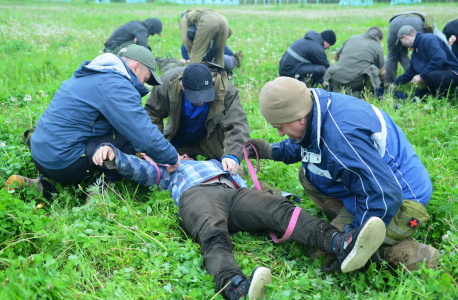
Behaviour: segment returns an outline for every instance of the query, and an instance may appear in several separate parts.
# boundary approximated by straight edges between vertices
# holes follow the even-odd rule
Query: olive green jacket
[[[384,54],[382,46],[378,41],[378,34],[377,30],[370,30],[364,34],[350,37],[337,51],[336,55],[338,59],[338,62],[327,69],[324,77],[325,81],[330,79],[343,84],[352,82],[363,75],[368,75],[374,88],[379,86],[381,82],[380,78],[384,70]]]
[[[223,155],[235,155],[241,163],[243,159],[243,144],[250,138],[248,122],[242,106],[237,88],[228,80],[227,75],[224,69],[216,65],[209,63],[202,63],[209,67],[212,72],[214,82],[215,96],[215,100],[209,103],[209,111],[205,126],[208,133],[199,139],[199,145],[210,158],[220,159]],[[163,85],[154,87],[146,103],[145,108],[152,121],[164,135],[169,142],[174,138],[180,126],[180,121],[183,93],[180,83],[182,79],[183,72],[185,68],[175,68],[166,72],[161,78]],[[163,119],[167,118],[164,128]]]

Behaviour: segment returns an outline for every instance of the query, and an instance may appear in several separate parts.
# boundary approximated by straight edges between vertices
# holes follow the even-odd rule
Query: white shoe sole
[[[341,269],[342,273],[346,273],[354,271],[359,269],[363,267],[373,254],[382,244],[386,235],[386,230],[384,222],[379,218],[373,217],[369,219],[360,232],[356,240],[353,248],[349,254],[341,264]]]
[[[261,268],[258,268],[254,275],[248,292],[248,296],[250,300],[264,299],[265,293],[266,288],[265,284],[271,284],[272,280],[272,275],[270,270],[264,267],[259,267]]]

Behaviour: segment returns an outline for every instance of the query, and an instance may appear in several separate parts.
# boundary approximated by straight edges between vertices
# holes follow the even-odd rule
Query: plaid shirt
[[[248,187],[245,181],[238,175],[231,175],[229,171],[223,171],[221,162],[216,160],[204,161],[199,161],[185,160],[181,162],[177,171],[170,173],[162,166],[158,166],[161,174],[161,178],[159,182],[159,187],[170,191],[175,204],[179,207],[179,202],[181,194],[187,189],[213,178],[219,175],[223,175],[240,188],[244,187]],[[117,166],[117,172],[126,179],[134,181],[144,186],[151,186],[155,184],[158,175],[156,167],[150,163],[134,156],[123,153],[110,144],[103,144],[113,148],[116,155],[115,161]]]

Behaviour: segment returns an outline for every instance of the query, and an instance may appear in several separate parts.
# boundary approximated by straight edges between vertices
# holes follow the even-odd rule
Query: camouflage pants
[[[403,204],[394,217],[387,226],[387,234],[384,243],[387,244],[392,245],[413,235],[420,225],[428,221],[429,220],[429,216],[424,206],[414,201],[407,200],[403,200]],[[304,167],[301,167],[299,171],[299,179],[304,189],[311,200],[326,216],[331,222],[330,224],[336,227],[339,231],[343,231],[344,226],[352,223],[354,216],[345,207],[342,201],[335,197],[330,197],[320,194],[311,184],[306,177]],[[414,217],[418,223],[418,227],[410,227],[407,225],[411,219],[411,217]]]
[[[304,169],[302,166],[299,171],[299,179],[301,184],[309,197],[312,201],[326,216],[331,221],[331,225],[335,226],[339,231],[343,232],[343,226],[351,223],[354,219],[354,215],[347,211],[342,201],[335,197],[331,197],[325,196],[319,193],[311,184],[307,179],[305,175]]]

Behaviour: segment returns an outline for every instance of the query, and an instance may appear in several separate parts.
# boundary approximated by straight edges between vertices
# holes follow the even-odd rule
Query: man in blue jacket
[[[427,171],[402,131],[385,112],[362,100],[338,93],[329,93],[320,89],[308,89],[302,82],[286,77],[280,77],[264,86],[260,95],[260,109],[267,122],[277,129],[280,136],[288,135],[290,139],[271,144],[262,139],[250,139],[257,149],[261,158],[282,161],[287,164],[302,161],[299,178],[307,194],[332,222],[334,226],[345,232],[359,226],[369,217],[376,216],[383,220],[387,227],[387,235],[384,242],[392,246],[384,248],[381,254],[387,261],[396,266],[401,262],[411,269],[418,269],[418,263],[425,259],[429,267],[436,266],[439,255],[438,250],[430,246],[413,242],[405,239],[413,234],[418,226],[429,219],[425,206],[432,196],[432,185]],[[251,149],[250,157],[256,157]]]
[[[450,94],[454,94],[458,92],[458,60],[453,53],[448,45],[435,35],[430,33],[418,33],[412,26],[406,25],[399,29],[397,37],[404,47],[413,49],[410,67],[394,82],[394,86],[410,82],[418,84],[415,95],[421,98],[430,93],[434,96],[446,96]]]
[[[121,50],[118,56],[109,53],[100,55],[93,60],[83,62],[70,79],[64,82],[54,96],[46,110],[41,117],[30,140],[32,159],[38,171],[46,177],[62,184],[73,184],[91,179],[99,167],[92,163],[91,156],[98,145],[105,142],[111,143],[126,153],[133,154],[140,152],[145,152],[159,163],[170,164],[169,171],[175,171],[179,164],[178,153],[151,121],[142,106],[142,97],[150,92],[143,84],[158,85],[162,84],[156,72],[156,65],[152,53],[142,46],[132,45]],[[36,185],[36,189],[49,199],[56,190],[53,184],[40,177],[35,180],[13,174],[6,182],[7,188],[16,181],[19,188]],[[112,171],[103,171],[106,181],[117,181],[123,177]]]
[[[286,51],[280,61],[279,72],[280,76],[285,76],[297,79],[304,82],[310,82],[311,87],[319,83],[326,89],[328,84],[323,78],[327,69],[330,67],[325,50],[336,43],[336,36],[333,30],[325,30],[319,34],[315,31],[310,31],[306,33],[304,37],[295,41]]]

